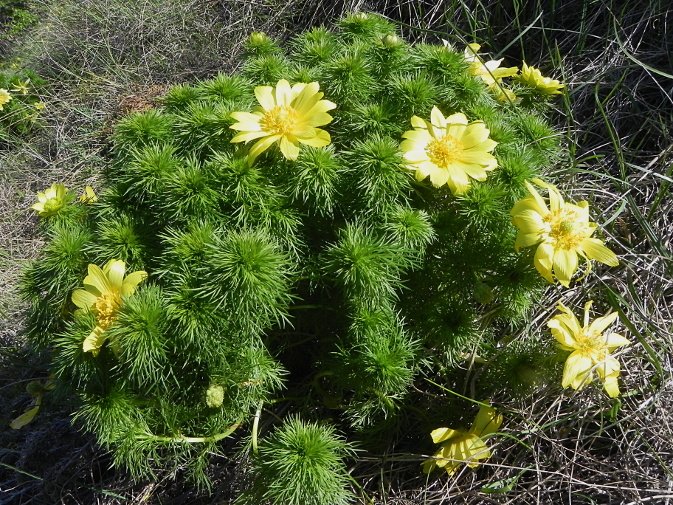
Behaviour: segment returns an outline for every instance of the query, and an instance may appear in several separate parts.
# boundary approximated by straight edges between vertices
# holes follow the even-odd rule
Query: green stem
[[[136,439],[141,440],[151,440],[161,442],[174,442],[197,443],[210,443],[219,441],[230,436],[240,425],[242,420],[229,427],[228,429],[221,433],[205,437],[193,437],[180,435],[171,437],[155,435],[148,433],[136,436]]]
[[[252,446],[253,454],[256,455],[258,454],[258,430],[259,424],[263,403],[261,403],[257,410],[254,418],[252,430]]]

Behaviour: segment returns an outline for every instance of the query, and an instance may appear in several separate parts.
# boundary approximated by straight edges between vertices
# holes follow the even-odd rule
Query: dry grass
[[[477,471],[463,470],[454,478],[425,479],[418,471],[419,457],[406,454],[364,455],[352,471],[374,502],[393,505],[457,503],[512,504],[673,503],[673,257],[673,197],[673,97],[673,9],[665,0],[639,3],[571,0],[564,2],[377,0],[328,3],[311,0],[268,1],[86,0],[59,2],[33,2],[42,22],[14,45],[15,52],[52,82],[47,123],[41,132],[0,154],[0,364],[1,424],[5,425],[29,400],[22,391],[27,379],[46,374],[45,359],[23,353],[20,329],[23,308],[16,295],[20,267],[42,247],[28,209],[36,190],[57,179],[78,190],[95,179],[107,148],[106,129],[125,109],[146,106],[145,94],[162,86],[234,69],[243,38],[252,30],[263,30],[283,38],[312,24],[327,23],[349,10],[375,10],[401,22],[404,34],[412,39],[461,38],[486,42],[493,53],[501,48],[511,64],[522,58],[564,78],[571,92],[559,106],[559,124],[573,160],[553,175],[559,185],[577,198],[587,198],[602,214],[595,217],[623,262],[619,269],[600,269],[579,288],[567,291],[550,288],[542,306],[551,307],[560,299],[577,307],[591,297],[605,310],[621,308],[628,336],[634,343],[622,355],[624,396],[614,405],[598,390],[562,395],[560,389],[537,391],[528,398],[497,398],[505,408],[505,436],[499,437],[492,460]],[[96,448],[93,440],[69,426],[67,400],[54,398],[35,423],[22,431],[0,433],[0,502],[21,504],[60,503],[227,503],[233,476],[228,461],[214,461],[215,496],[206,497],[166,475],[159,483],[133,483],[109,467],[109,459]],[[552,309],[539,312],[520,338],[543,334]]]

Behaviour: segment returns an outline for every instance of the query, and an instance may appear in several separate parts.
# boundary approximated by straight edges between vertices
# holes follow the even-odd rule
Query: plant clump
[[[480,437],[496,436],[504,417],[491,405],[503,400],[503,385],[516,394],[543,377],[560,377],[562,357],[546,353],[549,336],[528,340],[527,347],[502,345],[506,336],[524,325],[549,281],[570,285],[578,269],[577,255],[615,265],[617,260],[594,234],[587,203],[567,204],[555,187],[538,179],[551,171],[563,154],[545,117],[552,82],[533,100],[537,76],[516,77],[518,70],[481,59],[476,44],[461,52],[445,45],[407,44],[386,19],[361,12],[345,17],[334,32],[320,27],[298,35],[285,51],[263,33],[251,34],[241,72],[170,89],[159,108],[124,117],[115,128],[112,155],[97,195],[89,187],[79,199],[60,184],[42,193],[36,208],[49,241],[42,255],[25,273],[23,292],[32,305],[27,332],[35,346],[51,350],[56,386],[78,398],[75,419],[113,454],[115,462],[138,477],[180,468],[199,484],[207,486],[209,456],[250,450],[250,485],[240,502],[327,505],[353,501],[346,462],[359,450],[382,451],[394,444],[418,452],[416,433],[429,433],[443,447],[432,459],[418,455],[427,472],[438,466],[452,474],[464,463],[473,468],[492,453]],[[475,414],[463,397],[440,394],[461,387],[473,374],[476,403],[483,406],[470,430],[436,429],[437,425],[464,426]],[[576,361],[594,366],[609,358],[610,395],[615,391],[618,371],[611,355],[597,352]],[[574,365],[562,382],[577,387],[592,374]],[[571,343],[568,331],[549,323],[565,350],[577,349],[578,335]],[[529,181],[549,191],[550,208]],[[514,77],[512,88],[502,92],[503,78]],[[572,211],[577,219],[558,220]],[[434,449],[426,439],[425,455]]]

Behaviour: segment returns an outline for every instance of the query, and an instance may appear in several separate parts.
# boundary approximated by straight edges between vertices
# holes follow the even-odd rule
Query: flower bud
[[[220,385],[212,384],[208,389],[206,393],[206,402],[207,406],[211,408],[215,408],[219,407],[223,404],[224,396],[224,388]]]

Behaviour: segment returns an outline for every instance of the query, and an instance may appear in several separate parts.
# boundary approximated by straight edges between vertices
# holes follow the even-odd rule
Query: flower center
[[[63,207],[64,201],[56,196],[55,198],[51,198],[46,201],[44,205],[44,212],[51,212],[55,213]]]
[[[291,107],[281,106],[275,106],[274,108],[266,112],[260,121],[260,123],[262,130],[276,134],[285,135],[291,132],[297,122],[297,111]]]
[[[442,137],[433,139],[426,147],[426,152],[430,161],[439,167],[446,168],[458,158],[459,153],[463,150],[462,143],[450,135],[446,135]]]
[[[605,338],[602,334],[587,334],[583,329],[580,334],[576,336],[575,340],[576,342],[576,350],[582,354],[595,360],[596,361],[600,361],[605,359],[608,352],[607,346]]]
[[[96,299],[94,306],[98,317],[98,324],[101,328],[105,329],[111,325],[121,304],[121,297],[115,293],[105,293]]]
[[[549,224],[550,228],[548,235],[554,242],[555,247],[568,250],[575,249],[588,235],[587,229],[585,225],[580,219],[576,212],[564,208],[549,213],[543,220]]]

